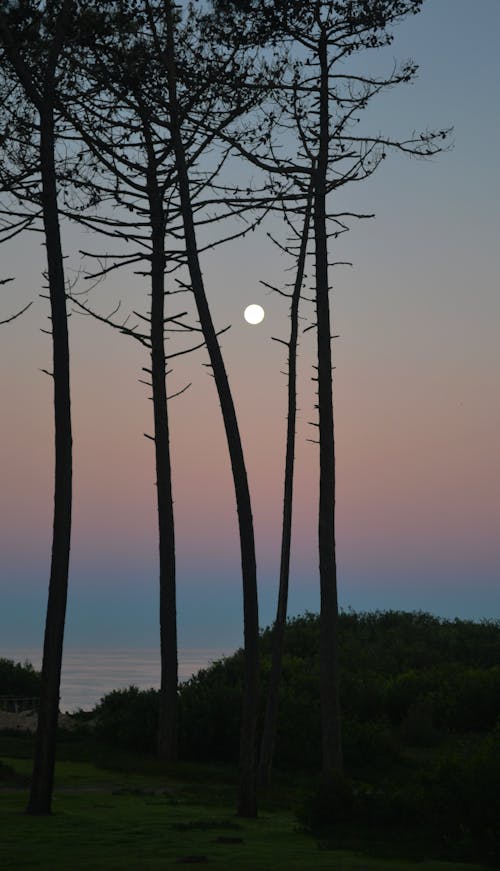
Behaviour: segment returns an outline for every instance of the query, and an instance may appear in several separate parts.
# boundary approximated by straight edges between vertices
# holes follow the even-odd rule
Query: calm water
[[[127,687],[132,683],[140,688],[159,688],[160,680],[159,651],[155,649],[123,650],[74,649],[65,651],[63,663],[61,685],[61,711],[73,711],[78,708],[91,709],[102,696],[111,690]],[[186,680],[194,673],[225,654],[229,655],[232,651],[226,651],[210,649],[185,649],[179,651],[179,680]],[[41,650],[0,649],[0,656],[19,662],[30,661],[36,669],[41,667]]]

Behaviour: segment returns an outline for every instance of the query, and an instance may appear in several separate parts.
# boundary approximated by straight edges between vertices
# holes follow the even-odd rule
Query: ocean
[[[103,695],[115,689],[125,688],[133,684],[140,688],[159,688],[160,682],[159,649],[114,650],[92,649],[71,649],[64,652],[61,682],[61,692],[60,711],[65,712],[72,712],[78,709],[91,710]],[[199,670],[225,655],[230,655],[232,651],[225,651],[213,649],[180,649],[179,654],[179,680],[186,680]],[[37,669],[41,668],[42,650],[19,649],[0,650],[0,657],[23,663],[27,660]]]

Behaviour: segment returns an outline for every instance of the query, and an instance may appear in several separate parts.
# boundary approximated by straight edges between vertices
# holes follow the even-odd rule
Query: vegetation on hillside
[[[300,826],[327,847],[361,849],[379,856],[429,857],[456,861],[481,861],[494,866],[500,863],[500,621],[442,620],[425,613],[384,612],[362,613],[347,612],[340,615],[341,695],[343,709],[346,774],[334,777],[330,784],[316,778],[320,749],[318,650],[319,636],[318,617],[309,613],[288,621],[276,751],[276,770],[268,800],[277,792],[289,811],[293,808]],[[195,767],[199,778],[221,764],[232,766],[237,761],[243,661],[242,650],[194,674],[179,690],[181,765]],[[158,768],[154,757],[158,724],[158,691],[132,687],[107,694],[92,712],[74,716],[82,728],[66,736],[63,759],[87,759],[105,767],[138,765],[143,773]],[[0,660],[0,692],[21,693],[40,679],[31,666]],[[260,638],[263,678],[261,690],[261,718],[263,714],[271,654],[271,629],[265,629]],[[10,757],[19,738],[2,739]],[[85,736],[89,717],[95,727]],[[283,791],[283,779],[294,786]]]
[[[366,613],[343,612],[340,625],[341,688],[346,754],[351,770],[388,753],[393,755],[405,746],[429,747],[453,735],[493,731],[500,714],[500,622],[492,621],[443,620],[426,613],[388,612]],[[288,621],[276,756],[278,766],[289,768],[317,766],[319,750],[319,714],[318,663],[319,619],[311,613]],[[217,661],[180,686],[181,752],[184,758],[208,761],[234,761],[237,753],[239,706],[241,694],[242,652],[238,650],[233,656]],[[129,749],[152,750],[154,745],[156,698],[155,690],[141,691],[132,687],[107,694],[96,709],[98,733]],[[263,676],[261,693],[264,700],[271,653],[271,628],[260,634]]]
[[[0,696],[21,697],[37,697],[40,689],[40,673],[35,670],[31,664],[27,661],[22,664],[6,658],[0,658]]]
[[[324,840],[355,847],[362,840],[373,849],[390,839],[411,854],[429,851],[429,855],[468,860],[499,861],[500,827],[500,621],[442,620],[425,613],[385,612],[341,614],[340,628],[341,682],[346,773],[326,786],[320,781],[303,802],[297,816],[304,828]],[[287,626],[276,752],[277,768],[288,772],[317,771],[320,753],[319,676],[318,669],[319,617],[308,614],[289,621]],[[182,758],[205,763],[236,762],[242,677],[242,651],[199,672],[180,687],[180,748]],[[97,736],[133,751],[154,752],[159,700],[155,690],[142,691],[132,687],[105,695],[95,711]],[[270,661],[272,633],[268,628],[260,636],[262,664],[261,715],[263,711]]]

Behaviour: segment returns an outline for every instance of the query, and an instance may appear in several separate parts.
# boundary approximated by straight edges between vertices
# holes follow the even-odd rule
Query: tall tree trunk
[[[278,600],[276,618],[273,629],[272,644],[272,659],[264,722],[261,742],[258,775],[259,786],[264,789],[269,786],[276,735],[279,703],[279,687],[281,679],[288,597],[292,518],[296,423],[296,390],[297,368],[298,318],[300,298],[304,275],[310,224],[312,195],[309,190],[305,213],[290,313],[291,323],[288,358],[288,407],[283,506],[283,516]]]
[[[256,733],[258,706],[259,672],[259,637],[256,565],[253,521],[247,475],[237,419],[228,379],[207,299],[199,260],[188,176],[177,97],[173,5],[170,0],[166,0],[165,6],[167,20],[166,61],[172,140],[175,156],[189,273],[201,327],[206,344],[219,398],[231,462],[238,516],[242,572],[244,625],[244,681],[240,738],[238,812],[240,816],[253,817],[257,815],[256,772]]]
[[[64,273],[58,211],[55,163],[55,141],[53,111],[45,108],[40,114],[40,152],[42,179],[42,198],[52,325],[55,433],[55,483],[51,567],[45,629],[38,723],[33,774],[27,812],[33,814],[47,814],[51,812],[60,685],[67,593],[70,547],[72,495],[72,441],[70,395],[68,332]]]
[[[331,345],[326,218],[326,184],[328,161],[329,119],[327,36],[324,30],[319,43],[319,59],[321,75],[319,113],[320,137],[317,169],[315,175],[314,218],[316,268],[316,293],[320,477],[319,490],[319,564],[321,605],[320,610],[320,675],[322,731],[322,771],[325,778],[329,777],[333,769],[342,770],[343,764],[342,756],[339,687],[338,648],[338,616],[335,529],[335,455]]]
[[[151,313],[151,342],[152,394],[154,413],[154,431],[157,484],[157,501],[159,541],[160,635],[161,674],[158,743],[158,755],[162,760],[175,761],[177,757],[177,706],[178,672],[176,611],[176,573],[174,519],[172,492],[166,379],[164,305],[165,296],[164,285],[165,256],[164,251],[164,215],[153,166],[154,152],[150,157],[150,170],[148,174],[148,192],[152,230],[151,288],[152,292]]]

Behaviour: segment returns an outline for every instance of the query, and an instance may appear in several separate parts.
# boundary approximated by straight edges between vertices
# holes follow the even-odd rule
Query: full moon
[[[245,308],[244,313],[244,319],[250,324],[254,325],[260,323],[264,319],[265,313],[263,307],[257,304],[251,304]]]

